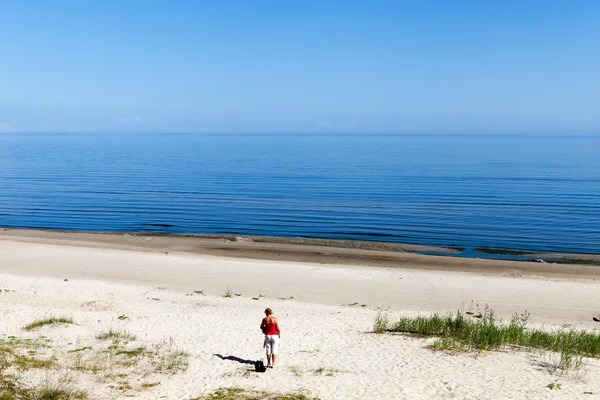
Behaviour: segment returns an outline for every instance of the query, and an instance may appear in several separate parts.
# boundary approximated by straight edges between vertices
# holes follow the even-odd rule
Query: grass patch
[[[128,341],[132,341],[136,340],[136,336],[124,330],[120,331],[109,329],[108,331],[100,333],[95,337],[99,340]]]
[[[52,340],[48,338],[43,336],[33,339],[28,338],[26,339],[20,339],[15,336],[8,336],[0,339],[0,353],[11,351],[16,348],[37,349],[42,348],[49,348]]]
[[[58,364],[54,358],[46,359],[37,358],[32,356],[15,355],[11,361],[12,366],[13,366],[20,370],[39,369],[49,369],[57,367]]]
[[[222,296],[222,297],[227,298],[239,297],[243,295],[240,293],[238,293],[232,292],[228,287],[227,290]]]
[[[92,347],[88,346],[85,346],[85,347],[69,350],[68,349],[68,353],[75,353],[83,351],[92,350]]]
[[[144,346],[133,348],[127,348],[126,343],[116,339],[107,347],[85,352],[81,351],[70,353],[69,368],[73,370],[98,374],[109,379],[119,378],[116,372],[127,375],[136,375],[147,376],[151,374],[173,374],[187,370],[189,354],[175,347],[172,341],[165,341],[149,346]]]
[[[387,315],[381,313],[377,315],[374,325],[374,331],[378,333],[393,332],[429,337],[433,336],[439,338],[431,347],[436,350],[455,351],[484,350],[496,350],[504,347],[513,346],[555,352],[560,353],[560,358],[555,367],[565,372],[580,370],[583,365],[583,357],[589,357],[600,358],[600,334],[571,329],[567,330],[563,329],[549,332],[538,329],[527,329],[529,314],[514,315],[508,324],[503,323],[495,317],[493,310],[486,307],[483,313],[473,315],[465,314],[459,311],[454,315],[443,316],[436,314],[429,316],[403,317],[394,323],[390,323]]]
[[[115,353],[117,355],[124,355],[130,357],[138,357],[142,356],[147,352],[146,348],[142,347],[141,347],[129,350],[120,350]]]
[[[72,318],[62,317],[49,317],[51,318],[40,319],[33,322],[23,327],[24,330],[29,331],[39,328],[43,326],[51,325],[64,324],[72,324],[73,322]]]
[[[459,311],[454,315],[442,316],[436,313],[430,316],[404,317],[391,324],[386,314],[381,313],[377,315],[374,325],[374,331],[378,333],[393,332],[429,337],[434,336],[439,338],[431,347],[436,350],[452,350],[457,351],[480,350],[495,350],[505,347],[512,346],[556,352],[561,355],[556,367],[566,372],[570,370],[579,370],[583,364],[583,357],[589,357],[600,358],[600,334],[583,331],[561,329],[549,332],[538,329],[527,329],[529,314],[514,315],[508,324],[504,323],[496,318],[493,311],[486,307],[483,313],[475,315],[465,314]]]
[[[177,348],[173,347],[173,343],[164,342],[155,346],[155,355],[151,361],[151,363],[157,373],[169,374],[173,374],[187,370],[189,364],[188,362],[189,354],[184,351]]]
[[[562,384],[555,382],[553,382],[545,386],[551,390],[561,390]]]
[[[204,294],[203,290],[195,290],[191,293],[186,294],[186,296],[203,295],[204,295]]]
[[[0,400],[84,400],[88,399],[88,393],[78,389],[73,385],[71,380],[64,378],[55,383],[46,383],[35,386],[31,386],[24,383],[17,376],[0,373]]]
[[[340,372],[340,371],[336,369],[332,369],[321,367],[319,368],[314,370],[314,374],[317,375],[335,376],[335,374]]]
[[[258,391],[239,388],[221,388],[210,394],[192,399],[190,400],[319,400],[319,399],[300,392],[283,394],[279,393],[271,392]]]
[[[20,354],[24,349],[14,349],[10,351],[4,348],[0,356],[0,364],[5,368],[11,367],[20,371],[26,371],[32,369],[52,369],[57,367],[58,365],[54,357],[46,357],[38,358],[35,351],[30,351],[28,355]]]
[[[188,354],[175,346],[172,339],[154,343],[146,343],[142,346],[131,346],[128,341],[121,339],[135,339],[126,332],[110,331],[98,336],[108,341],[94,344],[94,347],[79,345],[68,350],[52,348],[50,339],[43,336],[33,339],[22,339],[15,336],[0,336],[0,400],[72,400],[87,399],[87,393],[79,391],[70,383],[78,383],[65,377],[56,379],[62,372],[84,374],[102,384],[111,384],[107,388],[117,392],[116,398],[132,397],[132,393],[159,385],[157,381],[161,375],[169,375],[184,371],[188,368]],[[45,379],[42,384],[31,385],[31,376],[38,377],[42,374],[55,378]]]
[[[43,355],[38,355],[38,350],[46,351],[46,349],[50,348],[49,344],[50,340],[44,337],[40,337],[36,339],[19,339],[14,336],[0,339],[0,373],[9,368],[12,368],[19,371],[27,371],[31,369],[52,369],[57,367],[56,357],[50,357]]]

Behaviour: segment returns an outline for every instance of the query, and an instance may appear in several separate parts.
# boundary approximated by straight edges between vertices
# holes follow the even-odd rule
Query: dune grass
[[[23,383],[21,379],[12,375],[0,373],[0,400],[85,400],[89,398],[87,392],[77,389],[69,379],[62,379],[55,383],[46,383],[35,386],[30,386]]]
[[[258,391],[239,388],[221,388],[210,394],[192,399],[193,400],[320,400],[315,397],[310,397],[303,393],[289,393],[285,394],[269,392]]]
[[[135,336],[123,330],[107,330],[97,336],[102,342],[83,342],[69,343],[67,348],[53,347],[51,339],[41,336],[34,338],[20,338],[16,336],[0,336],[0,400],[72,400],[87,399],[88,393],[81,391],[77,388],[75,379],[83,375],[92,376],[117,398],[129,397],[141,390],[148,390],[160,384],[160,376],[171,375],[186,371],[189,365],[189,354],[176,346],[173,339],[166,339],[159,342],[135,341]],[[93,341],[94,337],[88,337],[89,341]]]
[[[189,354],[177,348],[172,340],[167,340],[149,345],[144,345],[131,348],[127,347],[128,342],[116,339],[107,347],[101,346],[95,349],[88,347],[89,351],[74,351],[69,353],[68,367],[72,370],[82,372],[90,372],[99,376],[110,377],[120,372],[116,375],[133,376],[140,375],[144,377],[154,374],[161,374],[172,375],[186,370],[189,365],[188,360]],[[109,339],[115,337],[112,335],[106,335]]]
[[[189,355],[188,353],[174,346],[174,342],[171,340],[162,342],[154,345],[152,350],[153,350],[154,357],[152,358],[151,363],[157,373],[168,374],[173,374],[187,370],[189,365],[188,361]]]
[[[111,328],[108,331],[102,332],[95,337],[99,340],[109,340],[118,341],[122,340],[127,341],[132,341],[136,340],[136,336],[124,330],[122,331],[118,331]]]
[[[39,328],[43,326],[51,325],[64,324],[72,324],[73,322],[72,318],[64,317],[49,317],[51,318],[40,319],[33,322],[23,327],[24,330],[29,331]]]
[[[20,370],[39,369],[49,369],[57,367],[57,363],[55,359],[51,358],[49,359],[39,358],[32,356],[28,356],[15,354],[12,359],[11,364],[16,368]]]
[[[566,372],[571,369],[578,370],[583,365],[582,357],[589,357],[600,358],[600,334],[572,329],[566,330],[545,331],[540,329],[529,329],[527,325],[529,314],[514,315],[508,324],[504,323],[495,317],[493,310],[486,308],[483,313],[472,316],[459,311],[454,315],[442,316],[436,313],[430,316],[404,317],[392,323],[386,314],[381,313],[377,316],[374,326],[374,331],[379,333],[392,332],[439,338],[431,347],[436,350],[494,350],[511,346],[560,353],[560,358],[556,367]]]
[[[43,355],[38,355],[37,350],[41,349],[43,350],[49,347],[46,338],[41,337],[36,339],[19,339],[12,336],[7,339],[0,339],[0,372],[10,367],[20,372],[32,369],[52,369],[58,366],[55,357],[50,357]]]

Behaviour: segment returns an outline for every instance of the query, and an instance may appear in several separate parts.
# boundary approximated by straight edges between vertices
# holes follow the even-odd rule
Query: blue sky
[[[50,1],[0,0],[0,132],[197,132],[224,133],[265,132],[347,133],[600,134],[600,2],[571,0],[467,1],[256,1],[144,0]]]

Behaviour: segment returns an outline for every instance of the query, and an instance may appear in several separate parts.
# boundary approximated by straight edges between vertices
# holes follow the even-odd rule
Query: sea
[[[83,231],[249,235],[377,241],[461,248],[467,254],[484,249],[503,252],[600,253],[600,136],[546,136],[319,134],[38,134],[0,133],[0,227]]]

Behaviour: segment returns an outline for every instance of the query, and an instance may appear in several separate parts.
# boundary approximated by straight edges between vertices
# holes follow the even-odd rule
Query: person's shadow
[[[239,363],[246,364],[254,365],[255,362],[256,361],[243,359],[235,356],[224,356],[220,354],[213,354],[213,355],[218,357],[223,360],[228,360],[235,361]]]

